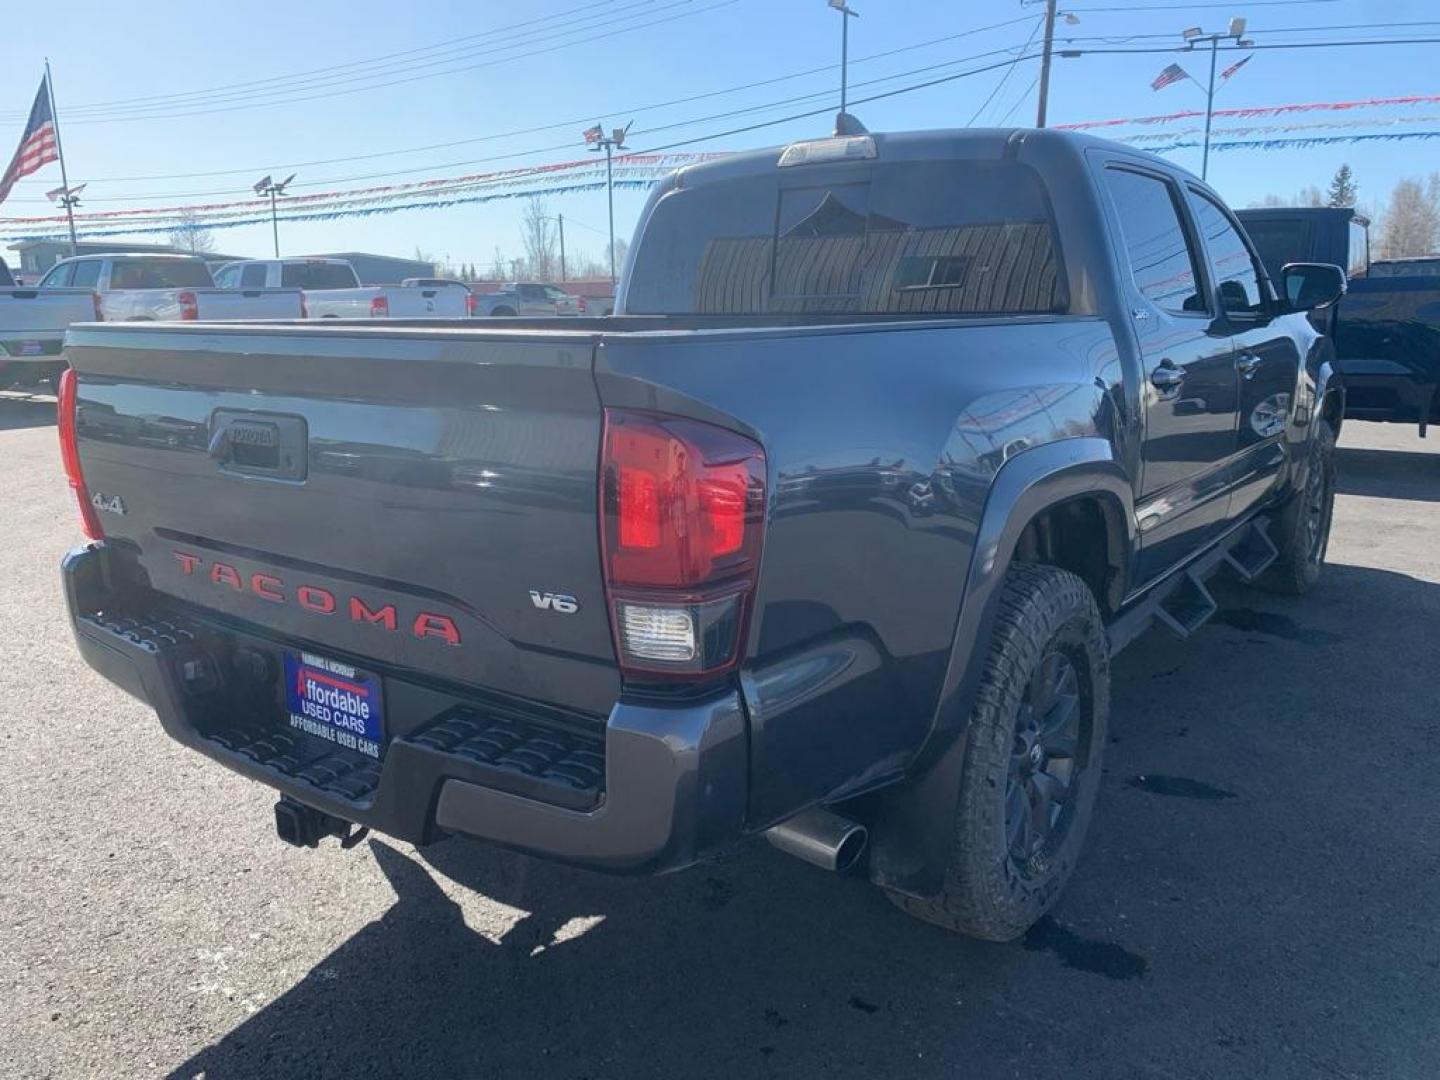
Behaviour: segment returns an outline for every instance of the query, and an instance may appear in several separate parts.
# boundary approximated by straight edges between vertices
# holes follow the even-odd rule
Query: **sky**
[[[25,16],[6,18],[6,63],[0,74],[0,162],[9,158],[49,57],[70,183],[85,183],[83,211],[245,200],[259,176],[296,174],[293,193],[398,183],[585,158],[584,127],[632,125],[628,143],[635,150],[695,139],[685,150],[711,152],[755,148],[828,133],[838,92],[841,16],[819,0],[545,0],[522,5],[466,0],[308,2],[280,5],[72,0],[61,9],[24,5]],[[1030,0],[853,0],[849,40],[851,100],[998,63],[1007,65],[852,108],[871,130],[1034,124],[1037,59],[1005,64],[1019,53],[1035,53],[1043,5]],[[1255,43],[1440,36],[1440,5],[1433,0],[1263,0],[1185,4],[1151,0],[1061,0],[1079,22],[1060,21],[1056,49],[1168,48],[1187,26],[1223,31],[1232,16],[1245,16]],[[1216,94],[1217,109],[1440,93],[1435,78],[1440,42],[1370,47],[1263,49]],[[521,198],[331,221],[281,223],[281,252],[292,254],[355,250],[409,256],[417,251],[486,269],[496,253],[521,254]],[[1291,149],[1213,152],[1209,180],[1236,207],[1328,181],[1342,161],[1354,168],[1362,204],[1379,208],[1396,180],[1440,170],[1440,138]],[[1203,90],[1185,80],[1156,92],[1149,83],[1167,63],[1178,62],[1203,82],[1207,57],[1098,53],[1054,60],[1050,100],[1051,124],[1204,109]],[[1215,122],[1217,140],[1267,137],[1226,128],[1328,124],[1268,137],[1440,130],[1437,104]],[[566,216],[568,253],[601,257],[606,244],[606,201],[602,191],[549,195],[549,211]],[[60,183],[57,164],[19,182],[0,216],[50,213],[43,193]],[[215,231],[216,249],[245,257],[270,255],[269,223]],[[622,190],[615,194],[616,234],[628,238],[644,202],[643,192]],[[1124,135],[1195,129],[1187,123],[1106,129]],[[733,129],[816,109],[828,112],[744,132]],[[1179,148],[1170,157],[1199,172],[1200,151]]]

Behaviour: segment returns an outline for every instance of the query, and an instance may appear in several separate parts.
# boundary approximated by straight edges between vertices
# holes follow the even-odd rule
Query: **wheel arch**
[[[950,652],[929,735],[917,754],[906,781],[879,793],[872,828],[871,880],[888,889],[921,898],[935,895],[943,885],[966,745],[966,729],[982,666],[975,661],[994,624],[1001,585],[1033,524],[1074,507],[1087,506],[1105,530],[1105,562],[1118,568],[1108,579],[1104,591],[1122,597],[1136,539],[1132,484],[1110,441],[1095,437],[1082,437],[1041,445],[1010,458],[995,476],[981,516]],[[1104,598],[1097,595],[1103,613],[1108,608]]]

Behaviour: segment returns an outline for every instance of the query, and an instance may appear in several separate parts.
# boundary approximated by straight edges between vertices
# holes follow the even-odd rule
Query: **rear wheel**
[[[1109,655],[1102,620],[1092,592],[1077,576],[1049,565],[1024,565],[1013,568],[1005,579],[996,626],[984,660],[961,778],[952,852],[942,893],[925,901],[892,893],[892,899],[907,912],[946,928],[988,940],[1009,941],[1021,935],[1054,904],[1077,863],[1098,791],[1109,706]]]
[[[1259,580],[1262,587],[1285,594],[1298,595],[1308,592],[1319,580],[1325,559],[1332,520],[1336,485],[1335,454],[1336,434],[1328,423],[1320,421],[1310,443],[1310,459],[1304,487],[1293,495],[1277,517],[1276,534],[1272,537],[1279,551],[1279,557]]]

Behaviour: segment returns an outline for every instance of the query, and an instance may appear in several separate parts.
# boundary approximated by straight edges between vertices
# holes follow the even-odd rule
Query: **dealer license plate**
[[[374,758],[380,758],[384,742],[383,707],[380,679],[344,663],[308,653],[286,652],[284,656],[286,697],[291,728]]]

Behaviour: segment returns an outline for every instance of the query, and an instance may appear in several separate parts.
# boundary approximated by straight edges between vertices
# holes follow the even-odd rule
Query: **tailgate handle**
[[[221,471],[282,480],[304,480],[308,471],[308,434],[305,418],[291,415],[243,412],[235,410],[216,410],[211,417],[211,436],[207,449],[208,455],[219,464]]]

